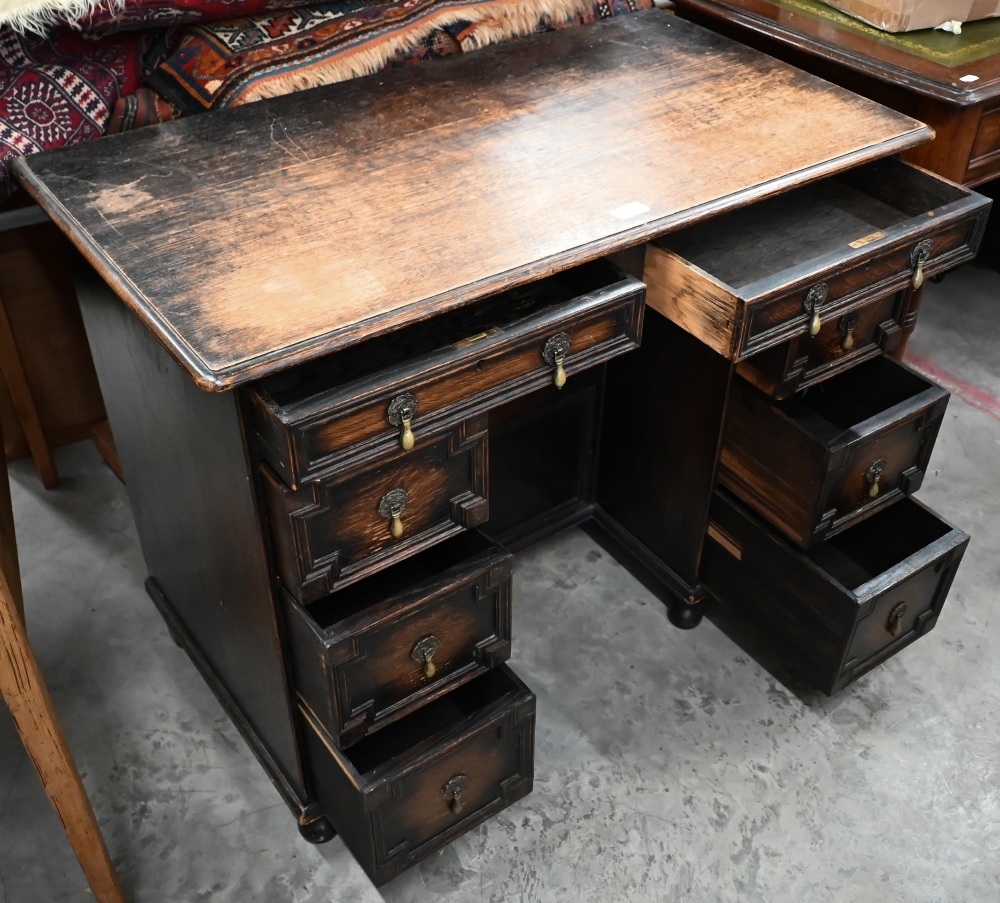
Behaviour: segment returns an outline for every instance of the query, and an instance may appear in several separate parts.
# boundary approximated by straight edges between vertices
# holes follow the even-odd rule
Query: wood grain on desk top
[[[914,121],[671,16],[650,11],[431,63],[147,129],[18,161],[18,175],[126,301],[205,389],[221,389],[262,376],[442,310],[645,240],[664,231],[927,140],[930,130]]]

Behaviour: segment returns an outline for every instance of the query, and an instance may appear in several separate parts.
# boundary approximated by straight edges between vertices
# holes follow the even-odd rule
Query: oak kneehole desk
[[[939,610],[967,538],[909,499],[936,433],[941,398],[905,375],[874,376],[883,410],[826,413],[843,426],[855,415],[899,452],[865,446],[883,470],[829,469],[843,477],[835,517],[826,510],[796,539],[744,492],[731,453],[719,488],[719,452],[742,439],[725,436],[726,404],[738,379],[779,406],[871,366],[891,367],[914,321],[921,279],[973,256],[987,205],[973,194],[887,158],[930,137],[923,125],[672,17],[654,11],[201,117],[21,161],[19,177],[93,265],[80,281],[81,300],[150,575],[150,593],[297,816],[304,834],[317,842],[338,831],[372,878],[380,883],[531,790],[535,697],[504,663],[511,650],[511,551],[573,523],[589,523],[630,567],[661,591],[676,624],[694,626],[706,588],[738,607],[732,575],[778,556],[791,583],[748,598],[765,621],[767,604],[801,588],[816,627],[799,618],[795,630],[841,658],[804,662],[802,670],[829,692],[926,631]],[[875,558],[851,551],[853,531],[887,515],[916,525]],[[908,585],[907,614],[891,592]],[[697,224],[726,239],[717,247]]]

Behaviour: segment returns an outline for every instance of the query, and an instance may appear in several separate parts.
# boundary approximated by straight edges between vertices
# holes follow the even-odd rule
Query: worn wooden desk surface
[[[816,0],[677,0],[677,11],[681,15],[930,124],[938,134],[935,141],[904,154],[905,159],[970,187],[1000,176],[1000,19],[966,23],[960,36],[927,29],[909,33],[886,34]]]
[[[367,78],[19,160],[17,174],[122,297],[205,389],[225,389],[485,295],[631,245],[674,228],[927,140],[930,130],[916,122],[671,16],[652,11],[384,76]]]

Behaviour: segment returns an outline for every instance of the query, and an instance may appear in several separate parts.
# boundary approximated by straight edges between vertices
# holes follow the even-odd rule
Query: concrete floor
[[[290,814],[185,656],[172,642],[143,589],[144,569],[124,490],[85,445],[58,454],[63,487],[47,493],[24,462],[11,468],[31,636],[127,892],[134,903],[379,901],[657,901],[991,903],[1000,899],[1000,624],[993,609],[1000,597],[1000,274],[969,265],[928,290],[911,350],[914,359],[955,390],[921,498],[974,537],[936,631],[832,699],[771,675],[710,622],[686,634],[669,626],[661,606],[581,531],[569,531],[520,556],[516,569],[514,667],[538,695],[535,790],[530,797],[377,892],[338,840],[318,848],[301,841]],[[88,899],[85,882],[4,710],[0,714],[0,903],[53,903]]]

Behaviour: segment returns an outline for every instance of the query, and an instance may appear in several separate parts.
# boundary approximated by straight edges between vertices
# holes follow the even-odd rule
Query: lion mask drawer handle
[[[411,423],[417,409],[417,400],[415,396],[409,393],[404,393],[396,397],[390,402],[387,413],[387,419],[391,425],[400,429],[400,444],[404,451],[411,451],[415,444],[415,438],[411,427]]]
[[[433,661],[433,657],[440,647],[441,643],[439,639],[432,634],[419,640],[411,652],[411,657],[414,661],[423,666],[423,674],[425,679],[429,680],[436,675],[436,666]]]
[[[387,493],[381,499],[378,506],[378,512],[381,517],[390,521],[390,532],[393,539],[400,539],[404,533],[404,527],[401,517],[402,512],[408,502],[408,496],[405,490],[401,488],[396,488]]]
[[[464,774],[459,774],[449,780],[442,789],[442,795],[449,803],[449,807],[453,815],[457,816],[461,815],[463,808],[463,792],[468,789],[469,780],[468,776]]]

